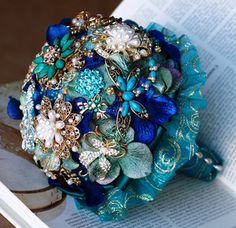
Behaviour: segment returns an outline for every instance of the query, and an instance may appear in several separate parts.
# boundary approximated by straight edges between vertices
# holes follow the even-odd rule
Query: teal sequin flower
[[[93,98],[96,94],[98,94],[105,85],[103,78],[103,77],[98,70],[94,70],[86,69],[83,71],[79,72],[78,77],[75,78],[73,82],[75,91],[82,96],[84,96],[88,98],[89,99]]]

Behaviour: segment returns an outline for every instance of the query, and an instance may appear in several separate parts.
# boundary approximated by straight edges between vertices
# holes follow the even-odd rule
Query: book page
[[[235,113],[236,107],[236,29],[236,5],[234,0],[211,0],[207,1],[201,0],[137,0],[126,0],[116,9],[113,15],[117,17],[122,17],[125,19],[133,19],[145,27],[151,22],[156,22],[166,27],[180,35],[185,34],[190,37],[197,49],[199,54],[203,70],[207,73],[208,79],[202,90],[204,96],[208,101],[208,109],[201,112],[201,129],[199,137],[200,143],[206,145],[220,155],[224,160],[224,169],[220,177],[221,180],[234,190],[236,189],[236,117]]]
[[[58,214],[60,208],[53,211],[41,213],[37,215],[51,228],[74,228],[85,227],[108,228],[113,227],[120,228],[127,227],[125,228],[141,227],[150,228],[155,227],[162,228],[182,228],[186,227],[191,228],[195,227],[206,228],[230,228],[235,227],[236,207],[235,193],[229,189],[225,188],[219,180],[214,182],[208,183],[194,179],[179,175],[173,180],[169,184],[155,201],[149,203],[143,206],[134,208],[129,211],[129,216],[126,220],[115,222],[101,222],[96,214],[86,209],[76,209],[73,199],[69,196],[64,205],[60,206],[64,208],[62,213]],[[52,216],[53,212],[56,216]]]

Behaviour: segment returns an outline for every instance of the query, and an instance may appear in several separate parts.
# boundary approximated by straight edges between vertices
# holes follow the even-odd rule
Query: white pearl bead
[[[128,40],[132,37],[128,34],[125,34],[124,37],[127,41]]]
[[[138,39],[133,39],[128,43],[131,45],[137,47],[139,44],[140,46],[140,40]]]
[[[40,110],[41,108],[41,106],[42,105],[38,104],[35,106],[36,110]]]
[[[76,121],[80,121],[82,119],[82,115],[77,115],[75,118]]]
[[[63,98],[63,95],[62,94],[58,94],[58,98],[61,99]]]
[[[52,147],[52,143],[50,141],[46,141],[45,144],[46,149],[47,148],[51,148]]]
[[[60,118],[60,114],[58,113],[56,113],[55,117],[58,118]]]
[[[76,24],[77,20],[75,17],[72,21],[72,24]]]
[[[57,80],[56,79],[52,79],[51,82],[54,86],[57,82]]]
[[[144,49],[143,48],[140,52],[141,55],[145,57],[148,55],[147,51]]]
[[[77,146],[73,146],[72,149],[73,152],[77,152],[78,151],[78,147]]]
[[[70,123],[73,123],[73,119],[68,119],[69,124]]]
[[[125,45],[122,43],[118,45],[118,50],[124,50],[125,49]]]
[[[111,37],[108,37],[106,40],[107,44],[113,43],[111,42],[113,41]]]
[[[68,179],[67,182],[68,185],[72,185],[73,184],[73,180],[72,179]]]
[[[57,121],[56,123],[56,127],[57,129],[61,129],[64,128],[65,124],[63,121]]]

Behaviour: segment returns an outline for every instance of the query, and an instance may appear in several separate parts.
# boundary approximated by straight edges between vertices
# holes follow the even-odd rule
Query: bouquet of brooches
[[[126,217],[128,208],[154,200],[167,183],[175,175],[177,170],[192,176],[207,180],[213,179],[221,168],[221,160],[208,149],[197,147],[196,138],[199,128],[199,111],[207,102],[201,97],[200,88],[207,77],[200,67],[198,55],[195,48],[186,36],[176,37],[175,34],[153,22],[145,29],[130,20],[123,21],[114,17],[104,18],[100,15],[91,16],[86,12],[82,12],[73,19],[64,19],[58,24],[50,26],[47,31],[46,42],[31,64],[22,88],[22,94],[19,101],[11,97],[8,107],[8,114],[15,119],[23,119],[20,125],[23,141],[22,146],[25,151],[29,152],[40,169],[48,176],[49,184],[74,197],[77,207],[85,206],[90,208],[104,220],[117,220]]]

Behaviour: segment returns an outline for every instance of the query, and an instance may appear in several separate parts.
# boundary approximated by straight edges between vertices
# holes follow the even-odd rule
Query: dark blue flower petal
[[[170,58],[171,58],[178,61],[180,60],[180,53],[179,49],[175,46],[170,44],[165,43],[164,47],[163,45],[164,49],[164,50]]]
[[[85,98],[81,97],[79,97],[75,98],[72,102],[73,110],[73,112],[80,113],[80,111],[83,109],[79,108],[81,107],[77,105],[78,102],[85,103],[87,103],[87,100]]]
[[[59,24],[66,25],[70,25],[72,23],[72,19],[70,18],[63,18],[60,22]]]
[[[150,36],[159,41],[159,45],[161,46],[163,51],[168,55],[168,57],[172,58],[176,60],[180,60],[180,53],[179,49],[175,46],[171,44],[168,44],[165,40],[163,33],[159,32],[161,31],[155,30],[150,30],[149,33]]]
[[[23,114],[19,107],[20,107],[20,101],[10,96],[9,99],[9,101],[7,107],[7,113],[10,118],[18,120],[22,119],[23,115]]]
[[[34,109],[35,115],[37,115],[41,112],[40,111],[36,109],[36,105],[41,103],[41,101],[42,97],[43,97],[39,91],[35,90],[33,96],[34,105]]]
[[[68,185],[62,180],[52,180],[50,177],[48,180],[49,185],[60,188],[63,191],[72,196],[75,196],[76,198],[76,194],[83,194],[85,195],[86,203],[88,207],[94,207],[104,202],[105,198],[104,194],[104,190],[103,186],[98,184],[99,183],[89,181],[81,180],[82,181],[81,185],[77,186],[73,184],[72,185]]]
[[[37,79],[36,75],[34,73],[32,76],[32,79],[35,83],[35,90],[39,91],[39,93],[42,89],[41,85],[40,84]]]
[[[131,27],[135,27],[139,28],[140,26],[135,22],[129,19],[128,19],[123,22]]]
[[[131,126],[134,130],[135,132],[135,139],[133,139],[137,142],[141,142],[145,144],[149,144],[155,139],[157,130],[157,127],[152,121],[143,119],[136,116],[137,115],[132,115],[132,119]]]
[[[147,99],[148,99],[152,98],[155,93],[155,89],[154,86],[150,86],[148,90],[145,94]]]
[[[78,31],[80,32],[76,34],[76,38],[79,39],[81,39],[81,37],[87,35],[87,31],[85,30],[80,30],[82,31]]]
[[[177,113],[177,108],[175,103],[174,100],[166,96],[155,96],[148,100],[145,104],[145,106],[147,110],[151,120],[157,124],[162,124],[167,121],[169,120],[169,118]]]
[[[69,28],[62,24],[57,24],[55,25],[49,26],[47,30],[47,36],[46,34],[47,42],[50,44],[48,45],[53,45],[53,43],[57,38],[60,39],[65,35],[70,32],[69,29]]]
[[[27,91],[29,87],[32,83],[30,79],[23,87],[22,89],[24,92],[28,92]]]
[[[115,119],[116,119],[116,117],[118,113],[119,109],[121,105],[121,103],[119,101],[119,97],[116,97],[115,101],[109,106],[108,107],[106,110],[106,113],[105,114],[110,116]]]
[[[78,127],[81,135],[83,135],[89,132],[90,130],[91,132],[90,123],[93,117],[93,114],[90,112],[85,112],[84,115],[84,117],[80,123],[79,123]]]
[[[147,80],[145,76],[141,76],[139,80],[138,84],[137,88],[138,87],[145,83],[146,81]]]
[[[84,58],[85,62],[85,66],[80,70],[88,69],[87,68],[91,70],[99,66],[104,64],[105,62],[104,58],[99,55],[95,52],[93,53],[93,57],[89,58],[91,57],[86,57]]]
[[[89,181],[85,181],[84,183],[83,181],[83,186],[85,194],[86,200],[86,202],[87,206],[92,207],[97,206],[102,203],[104,202],[105,198],[104,194],[104,190],[103,186],[98,184],[99,183]]]
[[[160,42],[164,42],[165,41],[163,33],[159,32],[161,31],[155,30],[150,30],[149,33],[150,36],[154,38]]]
[[[81,122],[79,123],[78,127],[80,131],[81,135],[88,133],[90,131],[91,131],[90,125],[91,119],[92,121],[93,116],[92,112],[87,111],[83,114],[83,118]],[[78,102],[87,103],[87,101],[86,99],[82,97],[77,97],[79,98],[76,98],[71,102],[73,107],[73,112],[80,113],[82,109],[77,104]]]
[[[75,195],[72,193],[83,194],[84,192],[83,186],[69,185],[68,185],[59,179],[56,179],[54,180],[50,178],[48,178],[48,182],[50,186],[58,187],[59,188],[63,190],[68,194],[71,195]]]

